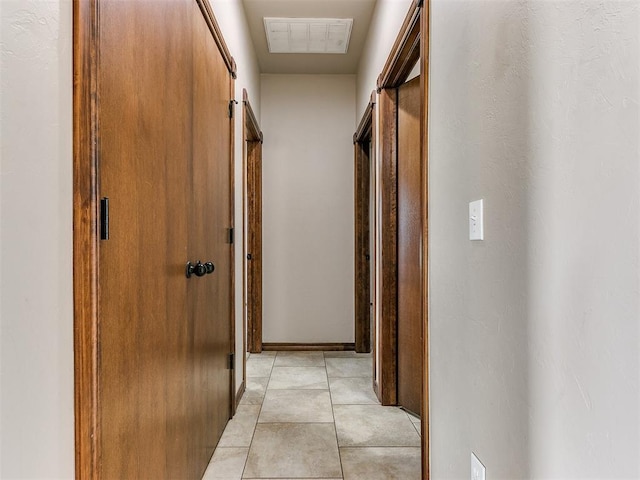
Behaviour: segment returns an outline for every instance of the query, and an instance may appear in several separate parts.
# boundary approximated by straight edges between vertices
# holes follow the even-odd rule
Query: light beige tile
[[[401,447],[347,448],[341,447],[340,451],[344,476],[344,480],[421,480],[421,449],[417,447]]]
[[[373,390],[372,381],[371,377],[365,377],[343,378],[333,377],[335,378],[329,378],[329,382],[332,400],[333,405],[342,404],[380,404]]]
[[[284,390],[297,389],[324,389],[328,390],[328,383],[325,367],[274,367],[271,376],[267,389],[269,390],[276,389]]]
[[[324,390],[269,390],[266,395],[258,421],[260,423],[277,423],[296,422],[319,423],[333,422],[333,415],[330,395],[328,391]]]
[[[252,437],[260,410],[260,405],[240,404],[235,415],[228,423],[219,442],[218,447],[250,447]]]
[[[271,372],[275,358],[275,356],[269,355],[256,354],[252,354],[247,361],[246,368],[247,377],[268,377],[271,373]]]
[[[395,407],[385,407],[378,405],[334,405],[334,414],[339,446],[420,446],[420,438],[405,412]]]
[[[368,358],[325,358],[328,377],[372,377],[373,367],[372,359]]]
[[[241,400],[240,404],[251,404],[258,405],[262,404],[269,378],[267,377],[248,377],[246,388]]]
[[[330,424],[310,424],[306,423],[290,424],[258,424],[249,453],[245,469],[244,478],[281,478],[285,477],[296,478],[340,478],[342,474],[334,426]]]
[[[217,480],[221,479],[230,480],[241,480],[249,449],[247,448],[239,448],[231,447],[229,448],[218,448],[216,449],[202,480]]]
[[[421,438],[421,424],[419,423],[413,423],[412,421],[412,423],[418,434]]]
[[[324,357],[322,352],[278,352],[274,366],[301,366],[305,367],[318,366],[323,367],[325,366]]]

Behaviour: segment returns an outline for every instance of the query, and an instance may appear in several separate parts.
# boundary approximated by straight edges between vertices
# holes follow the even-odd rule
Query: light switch
[[[470,240],[484,240],[483,219],[483,200],[481,199],[469,203],[469,236]]]
[[[472,451],[471,456],[471,480],[486,480],[486,471],[485,467],[476,456]]]
[[[469,202],[469,240],[484,240],[483,213],[483,209],[482,200],[477,200],[474,202]]]

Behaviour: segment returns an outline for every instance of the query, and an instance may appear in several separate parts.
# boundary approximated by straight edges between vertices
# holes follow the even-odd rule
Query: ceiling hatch
[[[268,46],[270,53],[312,53],[347,54],[349,41],[353,23],[353,19],[307,18],[285,18],[265,17],[264,22]]]

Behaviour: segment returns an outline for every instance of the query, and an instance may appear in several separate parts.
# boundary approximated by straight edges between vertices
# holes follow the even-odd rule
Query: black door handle
[[[194,265],[189,261],[186,265],[186,277],[190,279],[192,275],[196,275],[197,277],[201,277],[207,274],[211,274],[215,269],[215,265],[211,262],[202,263],[199,261]]]
[[[247,259],[248,260],[252,260],[252,254],[250,253],[248,253],[246,257]]]

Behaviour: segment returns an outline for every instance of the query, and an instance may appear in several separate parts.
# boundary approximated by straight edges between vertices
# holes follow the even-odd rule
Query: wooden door
[[[93,414],[96,418],[92,458],[81,457],[80,464],[92,462],[93,475],[106,480],[131,478],[200,479],[230,414],[231,377],[227,362],[231,350],[232,252],[227,238],[231,220],[231,129],[227,106],[232,94],[232,79],[217,47],[200,1],[176,0],[169,2],[132,2],[101,0],[98,5],[97,114],[92,132],[98,146],[96,174],[98,196],[109,198],[109,238],[98,243],[99,259],[97,277],[98,298],[96,328]],[[186,261],[213,261],[216,273],[187,279],[185,273]]]
[[[262,353],[262,154],[263,134],[260,128],[251,105],[246,89],[243,89],[243,128],[244,150],[244,191],[245,211],[244,216],[245,260],[243,264],[245,268],[245,310],[247,331],[246,342],[247,350],[252,353]]]
[[[398,87],[398,122],[397,126],[398,144],[398,174],[397,207],[398,237],[397,241],[398,271],[398,404],[417,415],[421,413],[422,397],[423,352],[422,315],[422,269],[421,246],[422,229],[421,214],[421,138],[420,131],[421,99],[420,78],[418,77]]]
[[[193,262],[211,262],[214,267],[213,272],[202,277],[192,276],[188,282],[188,301],[192,323],[193,383],[190,390],[191,426],[191,437],[194,441],[195,464],[201,468],[196,474],[201,476],[232,412],[232,396],[234,380],[229,364],[229,356],[234,348],[234,335],[232,331],[233,293],[232,285],[233,253],[230,230],[233,226],[232,157],[231,149],[232,135],[229,103],[233,96],[233,82],[203,14],[195,7],[193,13],[193,152],[191,174],[191,196],[188,258]]]
[[[248,182],[247,197],[248,201],[247,256],[247,310],[248,344],[250,353],[260,353],[262,349],[262,142],[253,140],[246,143],[247,155],[247,178]]]
[[[191,69],[191,0],[180,0],[173,3],[105,1],[99,2],[100,34],[98,127],[99,131],[99,193],[110,200],[109,239],[100,241],[99,272],[97,406],[100,460],[98,471],[102,479],[174,477],[189,470],[189,426],[184,420],[189,414],[188,381],[190,328],[188,320],[186,279],[184,273],[188,242],[189,162],[192,154],[191,113]]]
[[[370,134],[367,138],[354,144],[354,176],[355,182],[354,186],[355,228],[355,314],[355,351],[359,353],[367,353],[371,351],[371,243],[370,235],[371,229],[370,215],[371,209],[370,199],[371,140]]]

